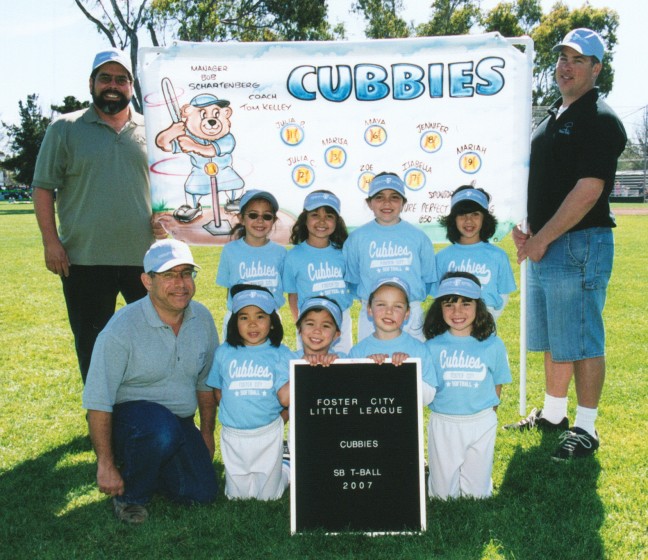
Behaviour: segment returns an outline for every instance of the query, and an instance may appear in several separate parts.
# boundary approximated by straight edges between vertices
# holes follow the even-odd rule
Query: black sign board
[[[425,490],[423,467],[423,444],[420,359],[412,359],[397,367],[390,363],[378,365],[368,360],[338,360],[330,367],[312,366],[302,361],[292,362],[290,419],[291,429],[291,533],[322,529],[328,533],[359,532],[371,534],[420,532],[426,529]]]

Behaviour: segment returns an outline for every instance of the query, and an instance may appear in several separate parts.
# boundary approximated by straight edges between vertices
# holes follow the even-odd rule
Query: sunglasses
[[[253,221],[257,220],[260,216],[264,221],[272,221],[276,218],[275,217],[272,213],[265,213],[261,214],[257,212],[252,211],[246,213],[245,216],[249,219]]]

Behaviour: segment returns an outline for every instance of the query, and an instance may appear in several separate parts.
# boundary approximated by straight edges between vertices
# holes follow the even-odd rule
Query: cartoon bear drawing
[[[208,93],[195,96],[191,101],[180,108],[180,119],[156,135],[156,145],[165,152],[177,153],[182,152],[189,155],[192,169],[185,183],[185,204],[176,209],[172,214],[178,222],[189,223],[202,215],[201,198],[211,193],[215,219],[219,213],[218,207],[218,192],[225,192],[227,196],[226,212],[238,212],[238,203],[245,183],[232,166],[232,153],[236,145],[235,139],[231,132],[231,121],[232,109],[229,101]]]

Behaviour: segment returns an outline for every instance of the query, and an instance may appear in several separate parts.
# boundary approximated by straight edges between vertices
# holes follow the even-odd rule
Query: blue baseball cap
[[[442,280],[437,291],[436,298],[449,295],[463,296],[472,299],[481,299],[481,286],[469,278],[461,277],[450,277]]]
[[[395,287],[401,290],[405,295],[409,304],[410,287],[406,281],[398,277],[384,277],[376,280],[374,283],[370,292],[373,295],[377,290],[385,285]]]
[[[268,201],[273,209],[275,213],[279,210],[279,205],[277,199],[269,192],[258,189],[251,189],[244,193],[240,200],[239,206],[241,210],[251,201],[257,199],[262,199]]]
[[[553,47],[553,52],[558,52],[564,47],[568,47],[572,48],[584,56],[595,56],[599,62],[602,62],[605,50],[605,44],[599,33],[587,28],[578,28],[567,33],[562,42]]]
[[[369,185],[368,197],[371,198],[383,190],[389,189],[393,190],[399,194],[404,198],[406,198],[405,191],[405,183],[396,175],[390,174],[389,174],[375,176]]]
[[[475,202],[476,203],[483,208],[488,211],[488,197],[482,192],[476,189],[470,188],[472,189],[464,189],[460,191],[453,194],[451,198],[451,208],[455,206],[459,202],[466,200]]]
[[[214,94],[199,94],[190,101],[190,105],[200,108],[206,107],[212,105],[216,105],[220,107],[226,107],[230,105],[230,102],[227,100],[217,98]]]
[[[303,317],[308,311],[315,310],[325,310],[329,312],[333,318],[338,330],[341,330],[342,326],[342,311],[338,304],[335,302],[325,298],[315,296],[307,299],[302,306],[300,312],[299,317],[297,322],[301,321]]]
[[[303,209],[307,211],[311,211],[321,207],[326,206],[333,208],[339,216],[341,212],[341,204],[339,199],[335,194],[328,192],[323,192],[319,191],[317,192],[313,192],[307,195],[304,201]]]
[[[265,290],[248,289],[250,290],[244,290],[234,295],[232,299],[232,312],[236,313],[245,307],[252,305],[258,307],[267,314],[271,314],[276,308],[276,303],[273,296]]]
[[[144,256],[143,266],[146,273],[152,272],[157,273],[167,271],[178,265],[187,264],[200,268],[194,261],[189,246],[184,242],[174,239],[165,239],[154,242]]]

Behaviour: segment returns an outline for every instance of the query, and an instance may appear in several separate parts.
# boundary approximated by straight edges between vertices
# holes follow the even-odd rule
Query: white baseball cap
[[[186,264],[201,268],[194,262],[192,254],[187,244],[178,240],[172,239],[163,239],[155,242],[149,249],[145,255],[143,264],[145,272],[153,272],[157,273],[167,271],[176,266]]]
[[[91,72],[93,72],[102,65],[111,62],[115,62],[123,66],[128,73],[131,79],[133,78],[132,68],[130,58],[122,51],[115,48],[111,48],[97,53],[94,59]]]

